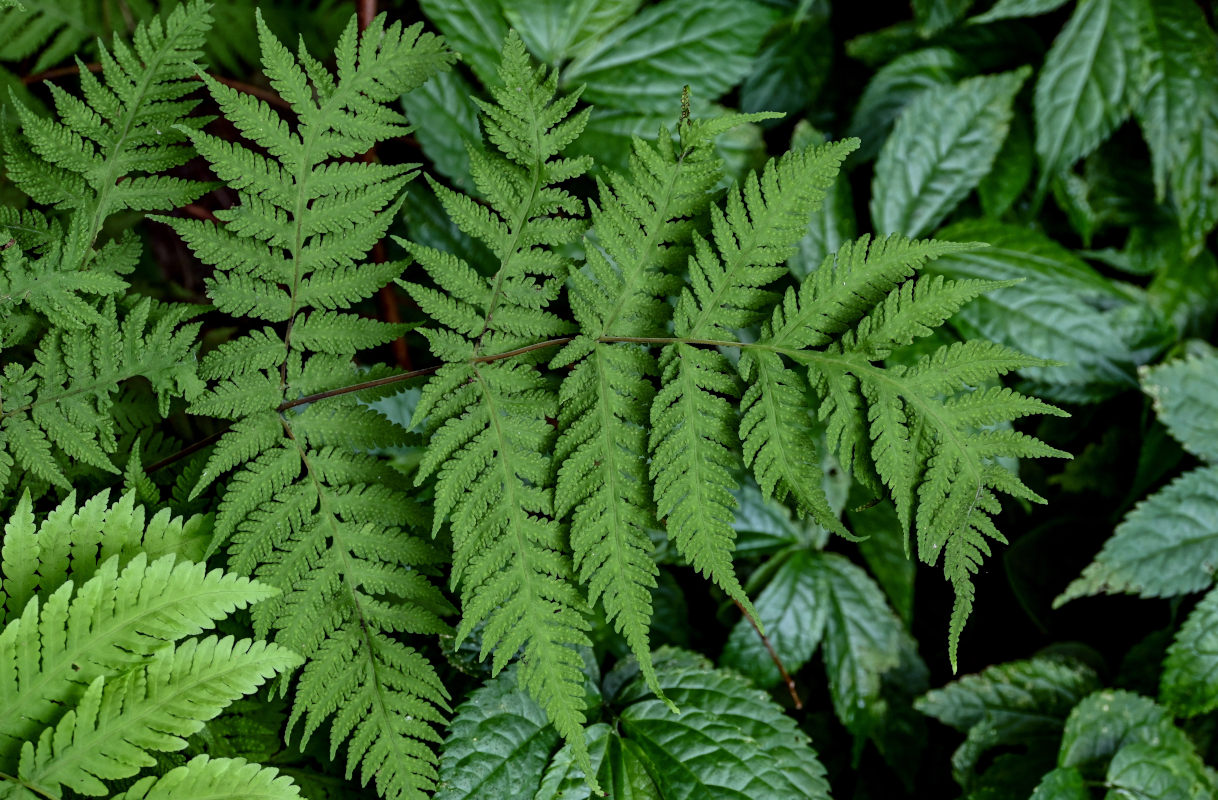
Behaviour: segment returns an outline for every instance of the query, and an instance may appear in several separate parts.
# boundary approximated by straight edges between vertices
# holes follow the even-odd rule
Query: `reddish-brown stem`
[[[237,80],[217,75],[211,75],[215,80],[232,88],[259,98],[274,106],[290,111],[290,105],[275,93],[269,90]],[[27,86],[37,83],[78,74],[79,70],[78,66],[67,66],[51,69],[22,77],[22,83]],[[97,62],[86,64],[86,68],[91,72],[99,72],[103,69],[101,64]]]
[[[742,604],[733,597],[733,601],[744,617],[746,617],[761,640],[786,685],[796,710],[802,710],[803,706],[794,681],[786,669],[767,636],[762,632],[755,619],[747,613]]]
[[[205,221],[209,221],[217,225],[221,224],[212,211],[200,205],[191,203],[182,207],[183,211],[194,217]]]

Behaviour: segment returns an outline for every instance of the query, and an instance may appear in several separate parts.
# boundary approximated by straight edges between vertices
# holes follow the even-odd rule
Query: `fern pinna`
[[[229,636],[194,638],[237,610],[275,595],[273,587],[189,561],[202,553],[201,518],[171,518],[167,509],[148,519],[129,494],[111,505],[105,492],[77,507],[74,493],[37,523],[29,493],[25,493],[6,523],[0,545],[0,692],[6,701],[0,718],[0,798],[19,800],[61,797],[65,788],[81,795],[142,798],[253,796],[287,800],[300,795],[289,779],[241,759],[201,757],[137,780],[122,794],[102,781],[125,780],[158,763],[152,754],[178,751],[228,704],[300,662],[293,652],[274,644]]]
[[[264,321],[266,326],[222,344],[203,359],[200,375],[213,382],[211,391],[192,405],[191,412],[234,421],[210,455],[194,493],[230,472],[217,515],[213,548],[227,545],[230,566],[284,592],[254,610],[254,627],[308,659],[296,688],[289,730],[301,725],[305,741],[329,718],[333,754],[346,742],[347,771],[375,784],[385,798],[417,797],[435,784],[430,743],[447,707],[445,690],[425,657],[396,639],[395,633],[442,633],[449,604],[423,573],[440,555],[410,531],[425,521],[400,477],[385,463],[356,449],[402,441],[405,432],[349,395],[310,404],[300,398],[359,382],[352,355],[400,336],[404,327],[365,320],[342,311],[399,275],[405,264],[362,261],[400,208],[412,167],[350,161],[380,140],[408,133],[404,118],[387,104],[449,64],[453,57],[434,36],[379,19],[359,35],[353,18],[336,46],[337,78],[302,48],[294,56],[258,21],[264,70],[293,113],[282,119],[269,105],[204,76],[209,91],[223,113],[259,150],[189,129],[190,140],[220,178],[238,191],[239,204],[215,215],[224,223],[166,218],[201,259],[216,267],[207,292],[220,311]]]
[[[855,140],[807,148],[775,160],[713,203],[720,168],[712,138],[741,119],[682,120],[675,135],[662,131],[657,144],[636,141],[630,175],[600,178],[582,264],[571,263],[569,245],[582,229],[582,206],[560,184],[583,173],[587,164],[561,155],[584,125],[573,96],[556,95],[554,76],[532,71],[520,41],[511,34],[505,47],[497,105],[483,105],[489,138],[502,155],[472,152],[473,173],[486,205],[434,184],[447,211],[463,230],[487,244],[496,260],[488,275],[454,255],[419,245],[406,245],[433,282],[404,284],[438,326],[425,333],[444,364],[425,387],[416,415],[432,433],[418,480],[435,476],[435,526],[450,525],[454,544],[453,579],[463,602],[459,639],[481,627],[481,647],[497,670],[520,652],[522,681],[582,758],[582,677],[578,650],[587,644],[583,585],[627,640],[654,690],[647,635],[656,570],[647,531],[661,522],[680,554],[747,609],[748,600],[732,568],[735,471],[748,465],[766,494],[790,499],[826,527],[848,536],[821,492],[812,410],[819,409],[830,448],[866,487],[891,495],[922,559],[933,565],[940,556],[958,597],[949,634],[951,658],[972,602],[971,576],[999,533],[991,522],[999,492],[1039,499],[996,459],[1009,456],[1065,455],[1024,434],[992,427],[1030,413],[1059,413],[1049,405],[987,384],[1005,372],[1039,362],[993,344],[970,342],[940,348],[905,366],[884,363],[890,354],[931,333],[966,302],[997,283],[914,278],[920,263],[967,245],[893,237],[849,243],[799,286],[789,286],[784,264]],[[552,309],[564,277],[575,326]],[[543,351],[563,347],[547,365]]]
[[[140,376],[152,385],[152,416],[164,416],[173,397],[194,397],[202,388],[193,368],[198,324],[186,324],[199,309],[122,296],[140,255],[140,241],[129,231],[113,239],[102,236],[102,225],[118,211],[171,210],[203,194],[206,185],[162,174],[193,156],[182,129],[199,127],[205,120],[187,116],[198,100],[186,97],[195,87],[196,61],[211,22],[208,4],[197,0],[176,8],[163,22],[155,18],[137,27],[131,46],[116,41],[112,49],[100,47],[102,76],[96,77],[79,63],[82,98],[49,83],[58,118],[43,118],[14,99],[20,129],[3,135],[3,168],[8,179],[35,201],[67,213],[66,222],[39,210],[0,207],[0,247],[0,351],[7,351],[0,386],[0,486],[11,485],[13,498],[27,488],[39,495],[51,486],[70,490],[74,477],[98,470],[115,474],[116,416],[130,416],[131,397],[113,397],[121,384]]]

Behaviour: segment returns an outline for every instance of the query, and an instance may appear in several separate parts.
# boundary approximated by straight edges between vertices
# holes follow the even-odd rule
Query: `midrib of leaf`
[[[495,310],[502,296],[502,286],[513,260],[519,251],[519,242],[530,218],[540,188],[543,160],[539,156],[530,166],[530,186],[528,197],[519,207],[519,213],[512,221],[512,227],[509,239],[510,247],[506,250],[493,284],[482,329],[477,336],[473,351],[474,356],[478,355],[484,338],[490,328]],[[541,153],[542,132],[536,114],[531,114],[530,119],[530,132],[532,136],[534,153]],[[528,110],[533,111],[535,107],[531,103]]]
[[[503,483],[510,513],[510,535],[515,540],[517,557],[514,561],[515,568],[520,573],[522,590],[536,602],[536,597],[532,590],[535,574],[530,563],[530,546],[526,536],[519,529],[519,514],[524,513],[522,505],[517,499],[518,479],[506,455],[508,443],[501,424],[493,393],[476,367],[473,373],[480,386],[482,397],[488,408],[488,416],[496,441],[496,459],[503,477]],[[540,633],[544,632],[544,626],[537,626],[531,612],[527,617],[531,621],[532,638],[540,639],[545,638],[549,646],[554,646],[554,642],[549,642],[549,636],[541,637]],[[534,602],[527,604],[531,611],[534,607]]]
[[[67,682],[66,677],[74,664],[78,665],[89,660],[82,657],[104,642],[112,640],[117,634],[125,629],[135,631],[141,620],[157,616],[165,609],[179,604],[177,597],[161,596],[160,603],[132,616],[111,618],[112,625],[94,629],[91,636],[78,639],[69,639],[71,647],[58,654],[58,662],[49,670],[44,667],[36,679],[20,692],[12,704],[6,705],[4,714],[0,719],[0,736],[14,737],[18,744],[32,737],[29,724],[23,728],[15,728],[14,724],[24,719],[33,721],[31,715],[38,706],[47,703],[65,702],[71,697],[69,692],[52,699],[45,697],[47,686],[62,684],[74,688],[82,688],[79,684]],[[213,595],[234,594],[231,590],[226,592],[218,589],[204,594],[191,594],[192,599]],[[11,754],[1,753],[6,758]]]

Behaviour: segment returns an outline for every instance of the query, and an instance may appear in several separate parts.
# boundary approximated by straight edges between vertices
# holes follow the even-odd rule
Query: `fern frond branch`
[[[865,372],[871,379],[901,388],[904,394],[907,388],[888,377],[883,369],[852,360],[846,365],[841,356],[829,356],[815,351],[801,350],[754,342],[744,342],[686,337],[645,337],[605,336],[594,340],[600,343],[626,343],[663,345],[676,344],[761,350],[778,353],[806,363],[815,362],[855,372]],[[389,385],[431,375],[446,365],[438,364],[368,381],[361,382],[301,397],[281,403],[277,408],[278,412],[334,397]],[[472,364],[493,362],[541,350],[564,346],[575,340],[576,336],[565,336],[538,342],[500,353],[477,356],[468,360]],[[228,426],[147,467],[146,472],[150,474],[180,460],[217,441]],[[950,425],[924,399],[914,395],[909,398],[922,412],[942,423],[945,429],[950,430]]]

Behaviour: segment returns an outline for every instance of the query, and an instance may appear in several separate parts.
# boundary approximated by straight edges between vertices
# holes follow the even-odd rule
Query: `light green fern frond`
[[[807,368],[808,383],[820,398],[819,417],[825,422],[827,444],[856,477],[874,491],[890,494],[905,532],[916,530],[919,558],[933,566],[943,554],[945,571],[957,594],[949,632],[949,655],[954,666],[959,636],[972,605],[971,577],[989,551],[988,540],[1005,541],[990,518],[1000,510],[998,492],[1037,502],[1041,499],[997,460],[1008,457],[1067,456],[1032,437],[999,426],[1030,414],[1065,414],[1039,400],[985,384],[1014,369],[1043,363],[991,343],[969,342],[943,347],[908,367],[882,363],[893,351],[929,334],[967,302],[1002,283],[913,277],[916,268],[927,260],[968,245],[932,241],[918,242],[894,236],[872,243],[866,236],[832,255],[775,309],[758,342],[741,360],[744,378],[753,382],[746,394],[745,454],[756,451],[759,483],[796,493],[812,467],[797,460],[811,440],[808,419],[795,411],[805,384],[784,362],[784,357]],[[819,520],[828,509],[812,507]]]
[[[239,758],[211,758],[206,755],[201,755],[161,776],[141,779],[125,792],[112,796],[112,800],[175,800],[205,797],[209,800],[289,800],[300,797],[300,789],[289,778],[279,775],[275,769],[262,767]]]
[[[683,557],[747,609],[752,608],[732,569],[734,500],[732,496],[737,426],[733,405],[741,389],[730,364],[721,353],[682,342],[666,346],[660,357],[662,386],[651,408],[651,468],[656,503],[669,535]],[[858,145],[856,139],[797,151],[770,162],[760,176],[750,175],[741,186],[728,192],[725,209],[711,209],[711,241],[696,236],[693,256],[689,260],[689,282],[676,305],[674,325],[676,336],[736,343],[736,330],[759,321],[775,296],[764,288],[787,272],[783,264],[806,228],[807,220],[831,184],[843,159]]]
[[[70,461],[115,474],[119,472],[110,459],[116,447],[116,431],[112,412],[120,385],[139,376],[149,380],[164,415],[173,396],[196,397],[203,388],[195,373],[196,323],[182,324],[197,313],[197,306],[164,305],[146,298],[125,311],[121,319],[111,300],[98,309],[98,322],[90,327],[54,328],[42,337],[31,365],[9,361],[0,374],[0,486],[15,476],[38,496],[50,485],[70,489]]]
[[[412,532],[427,522],[402,474],[360,450],[405,442],[405,431],[349,394],[307,404],[298,400],[366,379],[353,365],[355,352],[394,340],[406,327],[361,319],[347,310],[399,275],[405,264],[363,261],[397,213],[414,167],[349,161],[383,139],[409,133],[405,119],[389,105],[454,59],[441,41],[415,26],[404,29],[379,17],[360,35],[353,17],[336,45],[337,78],[302,48],[293,55],[258,21],[264,71],[293,112],[283,117],[269,105],[205,77],[214,100],[252,146],[190,130],[191,141],[217,174],[238,191],[238,205],[216,214],[222,224],[167,218],[201,259],[217,268],[208,282],[208,294],[220,310],[270,324],[217,346],[201,364],[201,375],[215,383],[190,411],[234,421],[209,457],[194,489],[195,497],[224,474],[231,474],[220,497],[212,549],[227,544],[231,568],[282,589],[283,594],[254,609],[255,628],[308,659],[295,693],[290,728],[301,722],[305,741],[328,719],[334,755],[345,740],[348,778],[357,772],[386,798],[422,798],[434,785],[434,726],[443,721],[447,695],[427,660],[397,640],[398,634],[433,634],[449,630],[442,618],[452,607],[426,576],[441,556]]]
[[[486,134],[502,155],[471,149],[472,174],[487,205],[433,184],[453,220],[466,232],[484,242],[498,261],[491,279],[456,257],[428,247],[406,244],[438,288],[412,283],[406,285],[425,312],[443,327],[426,331],[434,353],[448,363],[428,382],[416,412],[431,432],[428,450],[420,466],[419,481],[436,474],[435,526],[450,523],[453,541],[453,583],[460,588],[463,617],[456,636],[461,641],[482,623],[482,657],[492,654],[495,673],[521,652],[520,681],[544,708],[558,731],[578,748],[583,744],[583,660],[577,648],[589,645],[584,600],[577,588],[552,496],[552,418],[558,413],[554,387],[535,370],[533,355],[487,363],[483,358],[505,353],[542,339],[569,333],[570,325],[544,307],[556,298],[572,262],[558,250],[583,234],[583,204],[561,185],[587,170],[588,159],[564,159],[560,152],[581,133],[588,112],[570,115],[579,95],[556,96],[557,74],[533,69],[520,38],[512,34],[505,44],[495,105],[484,104]]]
[[[83,795],[104,795],[107,791],[103,781],[129,777],[156,763],[148,751],[173,751],[186,746],[185,738],[195,733],[232,700],[252,692],[266,680],[297,665],[300,659],[288,650],[266,642],[210,637],[156,650],[145,662],[112,679],[94,678],[75,705],[55,725],[45,729],[36,741],[24,744],[17,772],[18,779],[43,791],[58,793],[61,785]]]
[[[0,587],[5,609],[0,637],[0,695],[5,699],[0,728],[0,797],[26,798],[32,786],[44,797],[58,796],[61,784],[83,794],[106,794],[103,780],[129,777],[155,763],[148,751],[174,750],[233,699],[253,691],[263,680],[298,664],[298,657],[283,648],[261,642],[226,639],[181,640],[209,629],[234,611],[274,596],[274,588],[184,560],[172,552],[199,549],[191,533],[201,520],[171,520],[165,511],[145,523],[145,511],[126,498],[109,506],[103,493],[78,509],[71,497],[36,524],[28,494],[6,523],[0,548]],[[150,561],[148,551],[169,553]]]
[[[30,493],[25,493],[7,520],[0,549],[1,599],[0,622],[13,617],[35,596],[44,600],[70,577],[78,584],[91,577],[102,562],[117,556],[120,568],[140,553],[153,562],[164,555],[174,555],[193,561],[201,561],[209,526],[205,516],[173,517],[167,508],[147,519],[144,506],[135,505],[135,495],[129,492],[110,504],[108,492],[102,492],[78,506],[73,492],[48,514],[41,526],[36,525]]]

